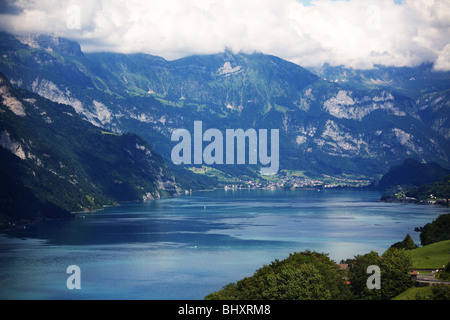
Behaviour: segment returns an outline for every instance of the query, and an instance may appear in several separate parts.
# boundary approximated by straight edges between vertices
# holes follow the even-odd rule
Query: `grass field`
[[[428,268],[441,268],[445,265],[450,261],[450,240],[446,240],[415,249],[410,251],[412,256],[413,264],[413,268],[423,269]]]
[[[284,169],[279,172],[285,172],[287,177],[302,177],[306,178],[305,171],[295,170],[288,170]]]
[[[205,175],[217,178],[219,181],[229,183],[242,183],[242,182],[239,178],[235,177],[232,176],[224,172],[219,170],[212,167],[206,166],[203,165],[201,168],[195,167],[189,167],[188,169],[193,173]]]
[[[426,299],[431,297],[432,293],[432,288],[433,287],[430,286],[426,287],[412,287],[408,289],[402,293],[392,299],[393,300],[416,300],[418,296],[422,299]]]
[[[432,269],[441,268],[450,261],[450,240],[446,240],[415,249],[410,251],[413,262],[413,268],[422,269]],[[428,287],[412,287],[392,299],[395,300],[415,300],[418,298],[421,300],[430,298],[432,294],[432,286]],[[426,272],[420,271],[420,274],[426,274]]]

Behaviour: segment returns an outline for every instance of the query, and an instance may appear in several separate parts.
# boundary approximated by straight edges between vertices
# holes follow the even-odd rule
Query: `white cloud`
[[[448,69],[449,59],[448,55],[450,38],[450,0],[408,0],[396,5],[393,0],[352,0],[344,1],[322,0],[311,1],[309,7],[295,0],[152,0],[148,1],[90,0],[66,1],[46,0],[42,1],[22,0],[14,3],[18,9],[12,14],[3,14],[0,18],[0,28],[12,32],[54,33],[79,41],[85,51],[143,52],[162,56],[170,60],[191,54],[216,53],[227,47],[235,51],[257,51],[276,55],[304,66],[316,66],[327,62],[331,64],[359,68],[370,68],[375,64],[399,66],[413,66],[425,62],[435,62],[435,69]],[[79,8],[79,17],[76,11],[68,9],[71,5]],[[77,18],[81,28],[77,28]]]
[[[446,71],[450,71],[450,44],[449,44],[444,47],[444,48],[439,54],[438,58],[437,58],[435,63],[433,67],[436,70]]]

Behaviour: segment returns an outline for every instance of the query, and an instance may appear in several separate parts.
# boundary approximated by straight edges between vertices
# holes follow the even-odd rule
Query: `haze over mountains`
[[[302,170],[314,174],[351,174],[372,177],[385,173],[390,166],[398,164],[408,157],[427,162],[434,161],[445,167],[449,166],[450,147],[449,134],[449,105],[450,72],[434,72],[431,65],[423,65],[417,68],[380,68],[362,71],[325,66],[315,74],[295,64],[261,53],[245,54],[228,51],[213,55],[192,56],[172,61],[145,54],[83,53],[76,42],[50,35],[13,35],[2,32],[0,69],[14,85],[30,90],[50,100],[70,105],[84,118],[95,125],[118,133],[133,132],[148,140],[155,150],[167,159],[173,146],[170,140],[171,132],[178,127],[192,130],[194,120],[202,120],[205,128],[280,129],[280,169]],[[243,171],[250,176],[259,168],[251,168]],[[230,167],[222,166],[221,170],[228,171]]]

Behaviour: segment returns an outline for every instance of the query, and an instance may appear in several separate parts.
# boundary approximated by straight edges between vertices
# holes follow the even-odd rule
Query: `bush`
[[[410,235],[408,234],[407,234],[403,241],[395,243],[390,247],[392,248],[409,250],[415,249],[418,247],[414,242]]]
[[[280,261],[276,260],[269,265],[263,267],[256,271],[252,277],[245,278],[235,283],[229,284],[217,292],[211,293],[204,298],[207,300],[313,300],[346,299],[351,296],[348,286],[344,284],[342,277],[335,262],[329,259],[327,255],[319,253],[307,251],[300,253],[294,253],[284,260]]]
[[[450,261],[445,267],[443,270],[439,271],[436,277],[441,280],[446,281],[450,281]]]
[[[441,285],[436,285],[432,287],[432,300],[450,300],[450,287],[449,285],[439,284]]]
[[[412,265],[412,260],[409,253],[403,249],[389,248],[383,255],[383,257],[379,257],[377,253],[373,251],[367,254],[360,256],[356,256],[353,266],[349,272],[349,279],[351,283],[351,291],[356,299],[373,300],[385,300],[390,299],[403,292],[412,285],[409,275],[409,271]],[[381,289],[373,289],[371,290],[367,288],[367,279],[371,275],[367,274],[367,268],[371,265],[377,265],[380,269]]]

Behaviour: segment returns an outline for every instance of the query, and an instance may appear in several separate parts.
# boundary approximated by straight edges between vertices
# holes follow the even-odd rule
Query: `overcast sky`
[[[142,52],[160,56],[170,60],[193,54],[207,54],[220,52],[227,48],[237,52],[249,52],[257,51],[268,54],[272,54],[306,67],[321,65],[325,63],[356,68],[371,68],[375,64],[390,66],[414,66],[424,62],[433,62],[436,70],[450,70],[450,0],[294,0],[80,0],[66,1],[44,0],[28,0],[10,1],[0,0],[0,29],[15,33],[29,32],[38,33],[53,33],[78,41],[84,51]]]

